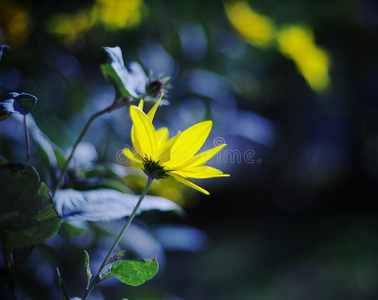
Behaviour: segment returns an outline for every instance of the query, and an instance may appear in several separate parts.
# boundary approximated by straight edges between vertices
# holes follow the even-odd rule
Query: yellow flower
[[[331,83],[331,79],[329,74],[330,64],[330,57],[327,51],[316,45],[312,31],[308,27],[297,25],[291,25],[285,27],[278,32],[277,38],[278,44],[282,53],[293,60],[296,63],[297,67],[312,89],[318,92],[323,92],[327,90]]]
[[[131,135],[132,143],[136,153],[131,152],[128,148],[123,149],[123,154],[130,159],[144,167],[144,172],[149,176],[155,179],[158,179],[170,176],[180,182],[205,194],[209,195],[209,192],[184,178],[198,178],[227,177],[230,176],[217,169],[208,166],[204,166],[206,162],[227,145],[223,144],[203,152],[196,154],[204,144],[210,132],[212,125],[212,121],[205,121],[194,125],[170,139],[168,130],[165,126],[156,131],[152,123],[156,111],[161,99],[161,97],[146,115],[143,111],[143,99],[137,108],[136,106],[130,106],[130,113],[133,124]]]
[[[275,30],[274,26],[274,22],[269,18],[260,14],[253,10],[245,0],[239,1],[225,1],[224,4],[227,15],[230,21],[233,26],[239,33],[243,37],[250,43],[257,46],[264,46],[273,40]]]

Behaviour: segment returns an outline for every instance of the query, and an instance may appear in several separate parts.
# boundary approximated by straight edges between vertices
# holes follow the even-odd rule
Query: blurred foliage
[[[299,71],[304,77],[312,89],[317,92],[322,92],[328,88],[330,83],[329,68],[329,54],[325,50],[318,47],[314,44],[314,38],[310,28],[302,25],[291,25],[279,30],[275,28],[274,21],[265,16],[260,15],[253,10],[246,1],[225,1],[225,7],[229,20],[242,37],[243,36],[250,43],[257,46],[266,46],[273,42],[276,38],[280,51],[295,62]]]
[[[135,230],[136,241],[146,242],[164,263],[157,278],[140,288],[115,287],[111,280],[100,288],[105,299],[177,299],[377,299],[377,250],[378,112],[376,83],[378,75],[378,6],[373,0],[309,1],[288,0],[282,1],[146,1],[54,1],[0,0],[0,45],[11,45],[4,51],[0,65],[0,96],[16,91],[34,94],[39,100],[33,111],[34,118],[47,137],[66,151],[73,143],[87,119],[95,112],[108,106],[114,100],[114,91],[104,79],[99,66],[107,61],[102,46],[121,46],[125,62],[136,61],[156,75],[169,76],[172,89],[168,94],[170,105],[161,108],[156,124],[169,127],[173,134],[205,119],[213,119],[215,126],[208,148],[226,141],[229,150],[213,160],[214,165],[232,176],[227,181],[211,180],[206,187],[211,191],[211,198],[206,199],[167,180],[156,182],[150,192],[176,201],[187,208],[187,218],[183,220],[177,216],[141,215],[139,226],[145,230],[142,239]],[[90,260],[98,264],[109,242],[109,235],[120,227],[116,221],[108,224],[65,224],[57,237],[33,251],[22,277],[20,299],[60,299],[54,266],[58,266],[74,296],[79,294],[86,281],[82,247],[97,254]],[[117,163],[118,151],[130,144],[130,122],[127,110],[119,110],[96,121],[84,140],[94,148],[93,160],[85,161],[89,171],[100,171],[102,164]],[[208,233],[209,244],[201,253],[185,253],[165,247],[152,230],[153,224],[182,223],[190,224]],[[24,144],[22,126],[15,127],[13,116],[0,124],[0,154],[11,162],[24,162]],[[116,169],[111,175],[138,193],[142,187],[144,175],[135,170]],[[38,142],[32,146],[31,160],[45,182],[49,171],[38,154]],[[69,176],[80,179],[82,175],[73,167]],[[131,256],[139,249],[131,249],[126,253]],[[1,289],[5,276],[1,273]],[[94,293],[94,299],[104,299]]]
[[[124,0],[120,1],[114,0],[97,0],[93,5],[82,9],[73,14],[56,13],[51,16],[46,25],[47,30],[53,33],[67,45],[71,45],[79,40],[88,31],[97,24],[102,24],[106,29],[112,31],[127,28],[134,28],[140,24],[143,4],[143,0]]]
[[[304,28],[300,26],[291,26],[279,32],[278,42],[283,53],[294,60],[299,70],[308,82],[311,88],[320,92],[328,88],[330,83],[329,70],[329,55],[324,49],[320,49],[314,45],[313,36],[312,32],[308,28]]]
[[[9,0],[5,0],[0,2],[0,17],[2,28],[2,34],[6,36],[7,43],[14,45],[18,45],[22,43],[25,38],[29,35],[30,27],[30,18],[31,20],[30,11],[23,4],[18,2]]]
[[[229,19],[232,24],[239,33],[242,36],[249,42],[254,45],[260,46],[264,46],[274,38],[274,34],[275,28],[272,20],[264,16],[260,15],[253,10],[246,1],[230,1],[225,3],[226,12]]]

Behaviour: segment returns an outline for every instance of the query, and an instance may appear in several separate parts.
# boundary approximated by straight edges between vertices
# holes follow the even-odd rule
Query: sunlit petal
[[[171,172],[171,174],[173,173],[186,178],[203,178],[201,179],[216,177],[228,177],[231,175],[227,174],[223,174],[223,172],[217,169],[207,166],[201,166],[197,167],[191,167],[181,170],[176,170]]]
[[[129,148],[124,148],[122,151],[123,154],[129,159],[134,162],[141,163],[141,164],[143,163],[141,159],[138,155],[133,154]]]
[[[140,143],[138,137],[136,135],[135,127],[133,124],[131,131],[131,137],[132,143],[135,149],[140,156],[143,157],[143,151],[140,145]]]
[[[138,109],[139,107],[142,111],[144,107],[144,101],[145,100],[141,99],[138,105]]]
[[[192,158],[198,151],[202,147],[208,136],[210,132],[212,125],[212,121],[205,121],[194,125],[186,130],[180,134],[175,142],[171,148],[170,153],[170,166],[178,166],[183,164]]]
[[[170,150],[173,145],[181,133],[180,131],[175,137],[173,137],[160,146],[159,151],[159,160],[163,165],[168,167],[168,168],[172,167],[170,165]]]
[[[166,141],[168,140],[169,134],[168,128],[164,127],[156,131],[157,137],[158,147],[159,147],[165,144]]]
[[[178,181],[190,187],[207,195],[211,194],[206,190],[191,182],[185,179],[180,176],[176,175],[172,173],[170,173],[171,176]]]
[[[143,159],[146,155],[149,159],[156,160],[157,146],[157,141],[156,132],[153,125],[151,121],[144,112],[135,106],[130,106],[130,114],[134,124],[135,136],[138,141],[139,139],[139,144],[142,154]]]
[[[162,94],[159,99],[151,109],[148,113],[147,115],[151,121],[152,122],[154,118],[156,112],[162,98],[164,94]]]
[[[185,168],[189,166],[193,167],[196,166],[200,166],[204,164],[216,154],[223,148],[228,144],[223,144],[216,147],[200,153],[191,158],[190,160],[183,164],[176,167],[176,169],[181,169]]]

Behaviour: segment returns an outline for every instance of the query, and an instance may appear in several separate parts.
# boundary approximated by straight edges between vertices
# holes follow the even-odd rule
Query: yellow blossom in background
[[[330,59],[328,53],[323,49],[317,46],[314,42],[314,38],[311,30],[305,27],[296,25],[291,25],[281,30],[278,34],[277,40],[282,53],[293,60],[304,77],[312,89],[318,92],[322,92],[328,88],[330,84],[329,67],[330,69]]]
[[[136,27],[140,24],[144,5],[143,0],[96,0],[92,7],[88,7],[75,14],[65,14],[59,13],[52,16],[47,22],[47,26],[48,30],[63,40],[66,45],[71,45],[78,40],[95,25],[100,24],[104,26],[108,30],[115,30],[128,29]]]
[[[64,14],[62,13],[56,14],[48,21],[47,25],[50,31],[54,33],[58,37],[63,38],[65,44],[70,45],[74,43],[81,38],[84,33],[91,29],[96,22],[97,18],[96,11],[91,9],[87,9],[79,11],[76,15]]]
[[[203,193],[208,195],[209,192],[184,178],[198,178],[227,177],[230,176],[217,169],[208,166],[204,166],[206,162],[227,145],[223,144],[211,149],[198,154],[197,153],[203,145],[209,135],[212,125],[212,121],[205,121],[194,125],[183,132],[179,132],[177,136],[169,139],[168,129],[164,127],[156,131],[152,123],[153,119],[161,98],[147,114],[142,111],[143,101],[138,107],[134,106],[130,106],[130,115],[133,122],[133,126],[131,134],[132,142],[136,152],[135,154],[128,148],[123,149],[123,154],[144,168],[145,173],[150,177],[158,179],[166,177],[171,177],[184,184]]]
[[[239,0],[235,1],[226,1],[224,4],[227,16],[232,25],[239,34],[248,42],[256,46],[274,45],[268,43],[276,38],[279,50],[286,56],[294,61],[299,71],[313,90],[319,93],[326,91],[330,85],[331,81],[329,73],[330,63],[329,55],[326,51],[315,44],[313,35],[310,29],[303,26],[293,25],[287,26],[282,29],[277,29],[274,25],[273,21],[267,17],[257,14],[249,5],[245,0]]]
[[[18,45],[29,35],[29,31],[31,26],[30,15],[29,10],[14,1],[0,1],[0,44]],[[1,39],[2,30],[5,36],[4,42]]]
[[[98,11],[99,19],[107,29],[112,30],[122,29],[127,28],[131,28],[135,27],[139,25],[141,20],[141,13],[143,2],[142,0],[96,0],[95,7]]]
[[[250,7],[246,1],[232,1],[228,2],[225,2],[225,9],[228,17],[233,27],[237,30],[239,34],[249,42],[254,45],[259,46],[263,46],[270,42],[274,37],[275,30],[273,21],[267,17],[261,15],[256,12]]]

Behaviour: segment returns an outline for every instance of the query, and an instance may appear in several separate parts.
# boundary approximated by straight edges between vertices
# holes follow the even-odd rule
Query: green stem
[[[26,246],[18,249],[20,249],[19,257],[16,258],[19,258],[15,261],[14,268],[14,277],[16,281],[21,270],[21,267],[24,261],[25,261],[32,251],[34,249],[35,245],[31,245],[33,246]]]
[[[60,188],[68,168],[69,163],[70,163],[73,158],[76,149],[78,145],[84,137],[91,124],[92,124],[94,120],[104,114],[112,111],[124,105],[120,102],[115,101],[112,105],[105,109],[94,114],[87,122],[75,143],[67,160],[64,166],[60,176],[52,194],[52,198],[53,198],[57,190]]]
[[[101,281],[101,273],[104,268],[108,263],[108,261],[111,257],[115,248],[116,248],[123,237],[130,224],[133,220],[146,194],[149,189],[154,178],[148,176],[148,180],[144,189],[134,209],[123,228],[118,236],[115,241],[104,260],[96,275],[94,279],[91,283],[86,289],[84,294],[82,298],[82,300],[86,300],[90,293],[93,289],[97,283]]]
[[[15,285],[16,285],[14,276],[13,271],[13,263],[12,250],[5,246],[5,243],[2,243],[3,253],[4,261],[6,269],[6,274],[8,282],[9,288],[14,294],[15,291]]]
[[[27,125],[27,119],[26,121],[27,116],[25,114],[24,116],[24,127],[25,133],[26,149],[26,163],[29,164],[30,154],[30,142],[29,133]]]

